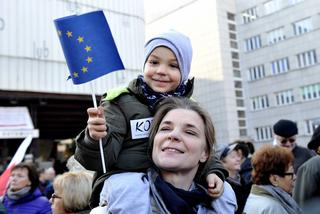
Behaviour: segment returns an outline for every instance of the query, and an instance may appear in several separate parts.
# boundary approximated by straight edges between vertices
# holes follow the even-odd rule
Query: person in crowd
[[[308,144],[308,148],[314,150],[318,155],[310,159],[302,165],[300,167],[297,173],[297,179],[293,193],[294,198],[300,206],[308,208],[313,201],[317,201],[318,205],[317,207],[319,212],[320,204],[319,206],[320,198],[320,158],[319,154],[320,148],[320,125],[315,130],[313,134],[311,139]]]
[[[302,210],[291,196],[292,190],[294,186],[295,176],[293,165],[294,157],[291,151],[285,148],[275,145],[276,146],[269,145],[265,145],[256,151],[252,158],[252,163],[253,169],[252,176],[253,184],[243,212],[245,214],[273,214],[277,213],[286,214],[302,214]]]
[[[280,120],[274,124],[273,128],[275,140],[275,143],[280,146],[284,147],[288,149],[293,152],[294,158],[294,162],[293,166],[294,168],[294,172],[297,173],[298,168],[305,162],[310,158],[314,156],[315,154],[314,152],[306,148],[299,146],[296,142],[298,131],[298,129],[296,123],[290,120],[282,119]]]
[[[43,196],[38,187],[39,185],[39,178],[36,169],[33,165],[22,162],[13,167],[9,180],[9,187],[4,198],[3,203],[8,213],[13,214],[22,214],[20,213],[29,214],[52,214],[50,204],[47,198]]]
[[[108,209],[107,213],[129,213],[135,205],[140,203],[137,200],[150,201],[149,208],[146,213],[160,213],[164,214],[175,213],[214,213],[233,214],[237,207],[235,195],[231,187],[228,183],[224,183],[224,192],[219,198],[214,200],[206,193],[206,189],[195,181],[197,176],[201,175],[206,166],[210,158],[213,154],[213,146],[215,143],[215,131],[211,120],[209,114],[196,103],[188,99],[171,97],[164,100],[159,106],[154,118],[150,132],[148,153],[155,166],[149,168],[147,172],[147,176],[143,173],[136,173],[135,176],[144,181],[148,195],[147,198],[140,197],[130,200],[130,206],[127,206],[128,201],[124,200],[113,188],[118,189],[112,185],[112,179],[118,179],[127,184],[132,186],[131,176],[127,177],[117,174],[106,180],[107,184],[104,187],[101,194],[105,194],[119,199],[119,207],[112,207],[108,203]]]
[[[53,183],[54,191],[52,195],[50,200],[53,214],[85,214],[90,213],[89,202],[90,197],[92,190],[92,175],[85,171],[76,171],[74,172],[66,172],[56,177]]]
[[[96,108],[90,108],[87,110],[89,117],[86,129],[79,134],[76,139],[77,146],[75,154],[75,159],[81,163],[87,170],[97,171],[97,174],[102,174],[102,167],[98,140],[102,139],[105,158],[105,162],[107,173],[98,177],[94,183],[94,187],[91,206],[94,207],[98,205],[100,193],[105,179],[111,177],[115,174],[124,173],[123,176],[129,176],[133,173],[131,181],[136,183],[127,188],[127,183],[120,183],[115,179],[111,180],[115,182],[113,185],[118,187],[122,192],[124,197],[129,195],[125,192],[130,190],[130,197],[136,198],[143,197],[146,193],[143,188],[141,180],[133,180],[135,176],[134,172],[145,172],[151,166],[151,162],[147,156],[149,129],[154,113],[155,105],[164,98],[171,97],[192,97],[194,79],[188,80],[192,56],[192,49],[190,39],[186,36],[174,30],[171,30],[154,37],[145,44],[144,73],[129,83],[128,87],[111,91],[104,95],[100,107]],[[218,197],[223,192],[223,181],[227,175],[227,171],[223,168],[221,163],[216,160],[211,160],[211,165],[202,180],[208,183],[208,193],[213,197]],[[148,211],[149,207],[149,201],[141,201],[145,205],[138,206],[140,210],[133,210],[131,212],[144,213],[142,206]],[[118,201],[108,201],[109,205]]]
[[[242,181],[244,185],[246,185],[251,186],[252,182],[251,177],[252,167],[251,160],[251,156],[252,156],[250,152],[249,146],[248,146],[250,142],[242,140],[238,140],[234,142],[236,145],[235,150],[237,151],[241,158],[241,165],[239,173]]]
[[[234,213],[238,214],[242,214],[247,198],[250,192],[251,186],[251,181],[247,184],[245,184],[243,178],[240,176],[239,172],[241,168],[241,163],[242,153],[238,151],[239,147],[239,143],[233,143],[223,147],[218,153],[218,157],[222,162],[223,165],[227,170],[230,176],[226,179],[231,186],[235,193],[237,200],[238,208],[236,212]]]

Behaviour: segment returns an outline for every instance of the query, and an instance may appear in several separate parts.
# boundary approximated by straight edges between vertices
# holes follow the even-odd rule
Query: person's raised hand
[[[104,115],[104,111],[102,107],[100,105],[98,108],[94,108],[92,107],[87,109],[88,116],[87,127],[89,134],[91,138],[98,141],[100,139],[106,136],[107,134],[107,130],[106,121]]]

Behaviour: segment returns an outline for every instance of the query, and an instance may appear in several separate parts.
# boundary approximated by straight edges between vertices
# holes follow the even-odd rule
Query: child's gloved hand
[[[100,106],[97,108],[88,108],[87,110],[88,116],[87,127],[89,134],[91,138],[98,141],[99,139],[104,138],[107,134],[107,130],[106,121],[104,115],[104,111],[102,107]]]
[[[215,174],[212,173],[207,176],[208,190],[208,194],[213,198],[217,198],[222,195],[224,188],[224,184],[222,180]]]

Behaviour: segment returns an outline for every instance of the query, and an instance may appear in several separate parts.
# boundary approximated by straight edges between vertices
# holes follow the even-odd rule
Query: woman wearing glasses
[[[252,174],[253,185],[245,206],[244,211],[245,214],[275,214],[273,213],[290,214],[294,213],[298,214],[302,213],[301,209],[291,196],[295,180],[295,176],[293,166],[293,162],[294,158],[292,153],[289,150],[279,146],[265,145],[253,155],[252,160],[253,169]]]
[[[54,193],[52,195],[50,200],[53,214],[86,214],[91,212],[88,205],[90,197],[92,190],[92,175],[84,171],[79,171],[77,172],[67,172],[63,174],[56,177],[53,184],[54,189]]]

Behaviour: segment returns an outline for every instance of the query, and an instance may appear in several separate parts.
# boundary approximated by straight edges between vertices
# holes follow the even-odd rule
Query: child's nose
[[[162,64],[161,63],[157,70],[157,73],[160,74],[166,74],[167,70],[167,66]]]

